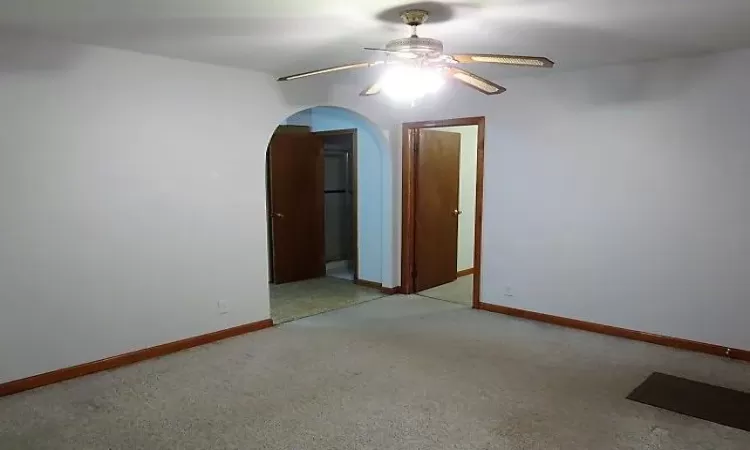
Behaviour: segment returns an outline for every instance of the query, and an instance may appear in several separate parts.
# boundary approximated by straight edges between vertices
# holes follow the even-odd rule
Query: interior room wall
[[[0,303],[0,383],[269,317],[265,209],[265,148],[274,129],[286,116],[320,102],[351,108],[372,120],[391,151],[367,168],[381,171],[381,237],[384,254],[379,269],[385,286],[397,283],[400,240],[400,122],[486,115],[484,231],[482,301],[740,348],[750,348],[746,318],[750,316],[750,282],[749,189],[750,93],[745,79],[750,67],[750,50],[573,72],[548,71],[539,76],[503,79],[509,92],[487,99],[470,90],[448,90],[415,109],[394,109],[384,99],[358,99],[359,86],[340,86],[327,92],[297,84],[283,92],[270,76],[123,51],[46,42],[17,48],[5,41],[0,81]]]
[[[307,126],[312,128],[312,109],[305,109],[294,114],[290,116],[282,122],[282,125],[292,125]]]
[[[324,79],[280,86],[270,75],[118,50],[9,36],[3,43],[0,77],[0,244],[0,362],[0,383],[269,318],[265,181],[265,157],[268,142],[277,125],[291,115],[317,104],[330,104],[330,82]],[[393,216],[389,208],[378,223],[385,256],[365,276],[383,273],[383,285],[394,286],[395,276],[382,268],[392,268],[395,255]],[[382,210],[392,207],[392,158],[388,153],[367,166],[381,174],[382,195],[372,194]],[[380,128],[365,119],[382,148],[389,148],[387,125]]]
[[[31,45],[4,41],[0,77],[0,287],[0,383],[7,381],[268,318],[265,194],[265,147],[280,119],[301,108],[284,101],[271,77],[262,74],[102,48],[37,41]]]
[[[472,125],[470,126],[461,126],[436,128],[432,130],[453,132],[461,134],[461,144],[459,190],[459,209],[461,213],[458,219],[458,241],[457,272],[473,268],[474,262],[474,245],[476,190],[476,170],[478,126]]]
[[[603,67],[577,71],[538,71],[538,76],[505,77],[506,94],[486,98],[468,89],[451,88],[404,114],[398,120],[427,120],[474,116],[486,116],[485,167],[481,299],[486,302],[727,346],[750,349],[750,332],[745,319],[750,316],[750,232],[750,154],[747,150],[750,139],[750,90],[745,78],[750,69],[750,49],[694,57]],[[382,109],[376,102],[359,106],[368,117],[378,116],[367,108]],[[345,98],[343,85],[337,95]]]

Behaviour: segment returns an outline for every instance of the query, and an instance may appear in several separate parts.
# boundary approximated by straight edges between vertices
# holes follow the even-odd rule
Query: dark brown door
[[[415,219],[414,246],[415,264],[415,290],[420,291],[453,281],[457,278],[457,261],[459,197],[460,133],[420,129],[416,154]]]
[[[321,138],[309,132],[276,132],[272,138],[269,148],[269,209],[271,224],[272,272],[271,279],[277,284],[325,276],[324,233],[323,143]]]

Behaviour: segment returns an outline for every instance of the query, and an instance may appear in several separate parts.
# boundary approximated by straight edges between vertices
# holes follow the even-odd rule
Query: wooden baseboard
[[[355,278],[354,283],[361,286],[380,290],[382,286],[382,284],[378,282],[371,281],[362,279],[356,279]]]
[[[361,286],[380,290],[383,293],[387,295],[393,295],[401,292],[401,286],[393,287],[383,287],[381,283],[367,280],[359,279],[355,279],[354,283]]]
[[[142,361],[228,338],[272,327],[274,322],[270,319],[255,322],[159,345],[91,362],[65,368],[21,379],[0,384],[0,397],[9,395],[63,381],[102,371],[108,370]]]
[[[750,361],[750,350],[737,349],[718,345],[650,333],[579,320],[509,307],[485,303],[480,303],[479,309],[521,318],[602,334],[608,335],[686,350],[727,357],[739,360]]]
[[[395,287],[381,287],[381,292],[387,295],[393,295],[401,293],[401,289],[400,285]]]
[[[462,270],[461,270],[457,272],[457,277],[461,277],[474,274],[474,267]]]

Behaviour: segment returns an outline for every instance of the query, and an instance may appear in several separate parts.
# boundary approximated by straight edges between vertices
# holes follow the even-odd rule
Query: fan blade
[[[450,55],[457,63],[493,63],[498,64],[530,67],[542,67],[549,68],[553,67],[554,62],[544,57],[519,56],[515,55],[481,54],[458,54],[454,55]]]
[[[279,78],[277,81],[288,81],[292,80],[306,77],[314,75],[330,73],[344,70],[361,68],[365,68],[377,65],[383,63],[383,61],[378,61],[374,62],[370,62],[356,63],[350,64],[331,67],[297,74],[287,76]]]
[[[359,96],[371,96],[376,95],[380,93],[382,88],[381,84],[378,82],[376,82],[360,92]]]
[[[365,47],[362,49],[370,51],[375,51],[389,53],[394,53],[393,51],[385,49],[379,48],[375,48]]]
[[[451,77],[466,85],[487,95],[495,95],[500,94],[506,91],[505,88],[479,76],[470,72],[454,67],[452,67],[447,70]]]

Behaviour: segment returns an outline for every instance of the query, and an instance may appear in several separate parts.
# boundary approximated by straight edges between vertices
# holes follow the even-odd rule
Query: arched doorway
[[[380,130],[363,116],[347,109],[335,107],[313,107],[293,114],[281,123],[270,140],[267,152],[268,249],[271,315],[275,322],[283,322],[377,298],[382,296],[383,240],[384,207],[383,194],[385,141]]]

